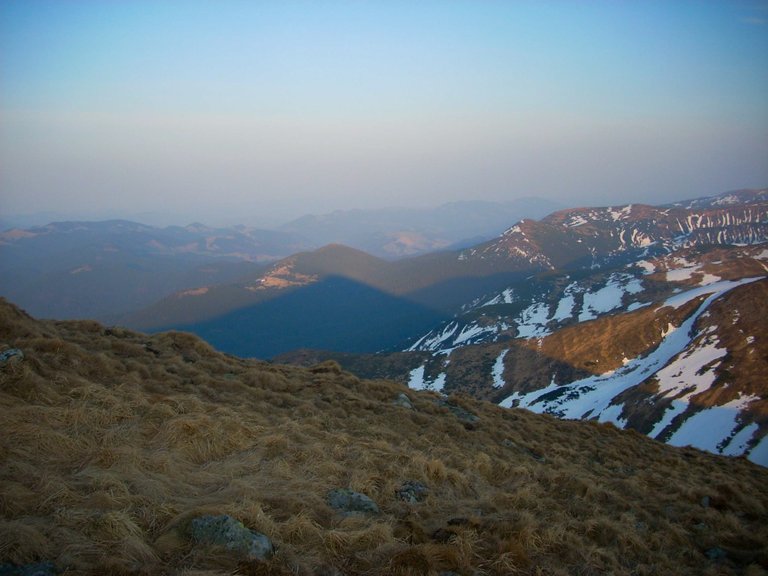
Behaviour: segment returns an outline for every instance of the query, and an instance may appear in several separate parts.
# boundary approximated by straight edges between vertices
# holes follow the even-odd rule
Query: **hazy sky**
[[[572,205],[606,205],[632,201],[656,203],[768,184],[768,1],[661,0],[561,1],[420,1],[50,0],[0,0],[0,215],[48,210],[89,215],[128,215],[147,211],[177,214],[184,221],[261,223],[341,208],[436,204],[461,199],[501,200],[538,195]]]

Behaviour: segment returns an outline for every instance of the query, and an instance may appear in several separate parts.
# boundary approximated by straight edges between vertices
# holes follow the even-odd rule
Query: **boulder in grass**
[[[252,531],[246,527],[239,521],[228,515],[205,515],[193,519],[191,525],[192,539],[201,544],[222,546],[238,555],[245,560],[252,560],[265,561],[274,554],[274,546],[266,535]]]
[[[375,502],[366,495],[348,489],[338,488],[330,491],[327,495],[326,500],[330,507],[345,514],[354,514],[358,513],[365,514],[379,514],[379,509]]]
[[[475,430],[478,428],[480,420],[478,416],[463,408],[451,400],[444,399],[440,399],[435,402],[438,406],[446,408],[458,419],[467,430]]]
[[[11,348],[1,351],[0,352],[0,366],[11,362],[12,361],[20,361],[24,359],[24,353],[19,349]]]
[[[425,500],[429,492],[428,488],[420,482],[412,480],[406,480],[395,492],[397,497],[402,501],[413,504]]]
[[[414,407],[409,397],[404,393],[400,393],[393,402],[394,405],[402,407],[410,410],[414,410]]]

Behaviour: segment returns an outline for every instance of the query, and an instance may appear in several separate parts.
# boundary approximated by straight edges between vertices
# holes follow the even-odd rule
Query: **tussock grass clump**
[[[150,336],[87,322],[38,322],[5,302],[0,302],[0,345],[23,349],[24,360],[0,366],[0,563],[53,562],[67,574],[159,574],[205,576],[229,574],[327,576],[435,575],[449,571],[460,575],[671,574],[765,575],[768,565],[768,471],[747,461],[665,446],[644,436],[593,423],[567,422],[457,396],[450,403],[480,417],[470,430],[431,393],[409,391],[394,382],[360,380],[328,362],[308,369],[248,361],[220,354],[192,335],[177,332]],[[266,562],[242,562],[225,550],[203,547],[189,536],[193,519],[207,515],[227,514],[271,539],[278,551]],[[359,491],[375,500],[381,513],[345,515],[330,508],[325,496],[336,487]],[[419,482],[429,489],[422,501],[405,503],[397,494],[405,482]],[[393,402],[406,391],[415,407],[412,411]]]

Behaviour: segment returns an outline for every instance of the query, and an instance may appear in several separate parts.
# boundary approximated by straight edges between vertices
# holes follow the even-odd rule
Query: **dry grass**
[[[392,402],[405,388],[387,381],[363,381],[328,363],[309,369],[278,366],[220,355],[195,337],[178,333],[149,336],[118,329],[107,330],[92,322],[46,323],[35,321],[4,302],[0,306],[0,345],[23,349],[25,360],[0,366],[0,408],[3,414],[0,446],[0,562],[53,561],[68,574],[162,574],[208,576],[227,574],[346,575],[438,575],[449,570],[461,575],[664,574],[765,574],[768,567],[768,472],[742,459],[725,459],[693,450],[668,448],[643,436],[592,423],[566,422],[463,398],[453,399],[482,418],[478,430],[467,430],[428,393],[408,392],[417,410],[396,407]],[[246,565],[219,551],[195,547],[188,535],[192,518],[203,513],[229,514],[273,539],[279,550],[269,562]],[[365,492],[380,505],[380,516],[342,518],[326,505],[325,494],[337,486]],[[394,493],[404,480],[420,481],[430,488],[426,500],[414,505],[399,501]],[[712,561],[705,553],[717,547],[726,557]]]

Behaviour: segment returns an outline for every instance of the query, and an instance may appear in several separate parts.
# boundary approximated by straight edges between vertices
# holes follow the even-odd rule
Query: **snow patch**
[[[755,277],[736,280],[725,280],[702,286],[685,291],[682,291],[667,299],[658,309],[668,306],[678,308],[684,305],[690,301],[701,296],[714,293],[724,293],[740,285],[756,281],[761,279],[761,277]]]
[[[556,310],[551,319],[558,322],[571,318],[575,302],[574,294],[578,288],[578,284],[575,282],[570,284],[564,289],[563,296],[559,302]]]
[[[504,364],[503,362],[505,357],[508,352],[508,349],[504,349],[499,355],[496,360],[492,369],[493,385],[494,388],[501,388],[506,384],[503,378]]]
[[[731,437],[734,429],[738,426],[739,411],[747,401],[758,399],[758,397],[741,397],[722,406],[714,406],[703,410],[688,418],[670,438],[667,443],[674,446],[691,446],[716,453],[720,453],[719,447],[724,440]]]
[[[656,270],[656,266],[652,263],[645,260],[641,260],[634,263],[634,265],[642,269],[644,274],[647,275],[654,273]]]
[[[514,290],[509,288],[502,292],[486,302],[480,305],[481,307],[499,304],[510,304],[515,301]]]
[[[643,291],[641,280],[628,275],[618,274],[614,274],[609,277],[608,283],[602,288],[594,292],[585,292],[582,310],[579,316],[579,322],[590,320],[595,318],[599,315],[621,307],[624,294],[635,294]]]
[[[714,382],[716,375],[713,370],[720,364],[719,360],[727,355],[727,349],[717,347],[718,339],[713,335],[705,336],[698,347],[689,348],[662,369],[656,373],[659,383],[659,393],[663,396],[672,396],[684,390],[693,389],[682,398],[686,398],[707,390]]]
[[[548,306],[544,303],[534,303],[520,313],[519,320],[517,337],[524,338],[541,337],[550,334],[546,327],[549,310]]]
[[[409,374],[408,387],[415,390],[429,390],[437,392],[441,392],[444,386],[446,378],[446,374],[444,373],[439,374],[434,380],[430,381],[425,378],[425,365],[422,365],[412,370]]]

